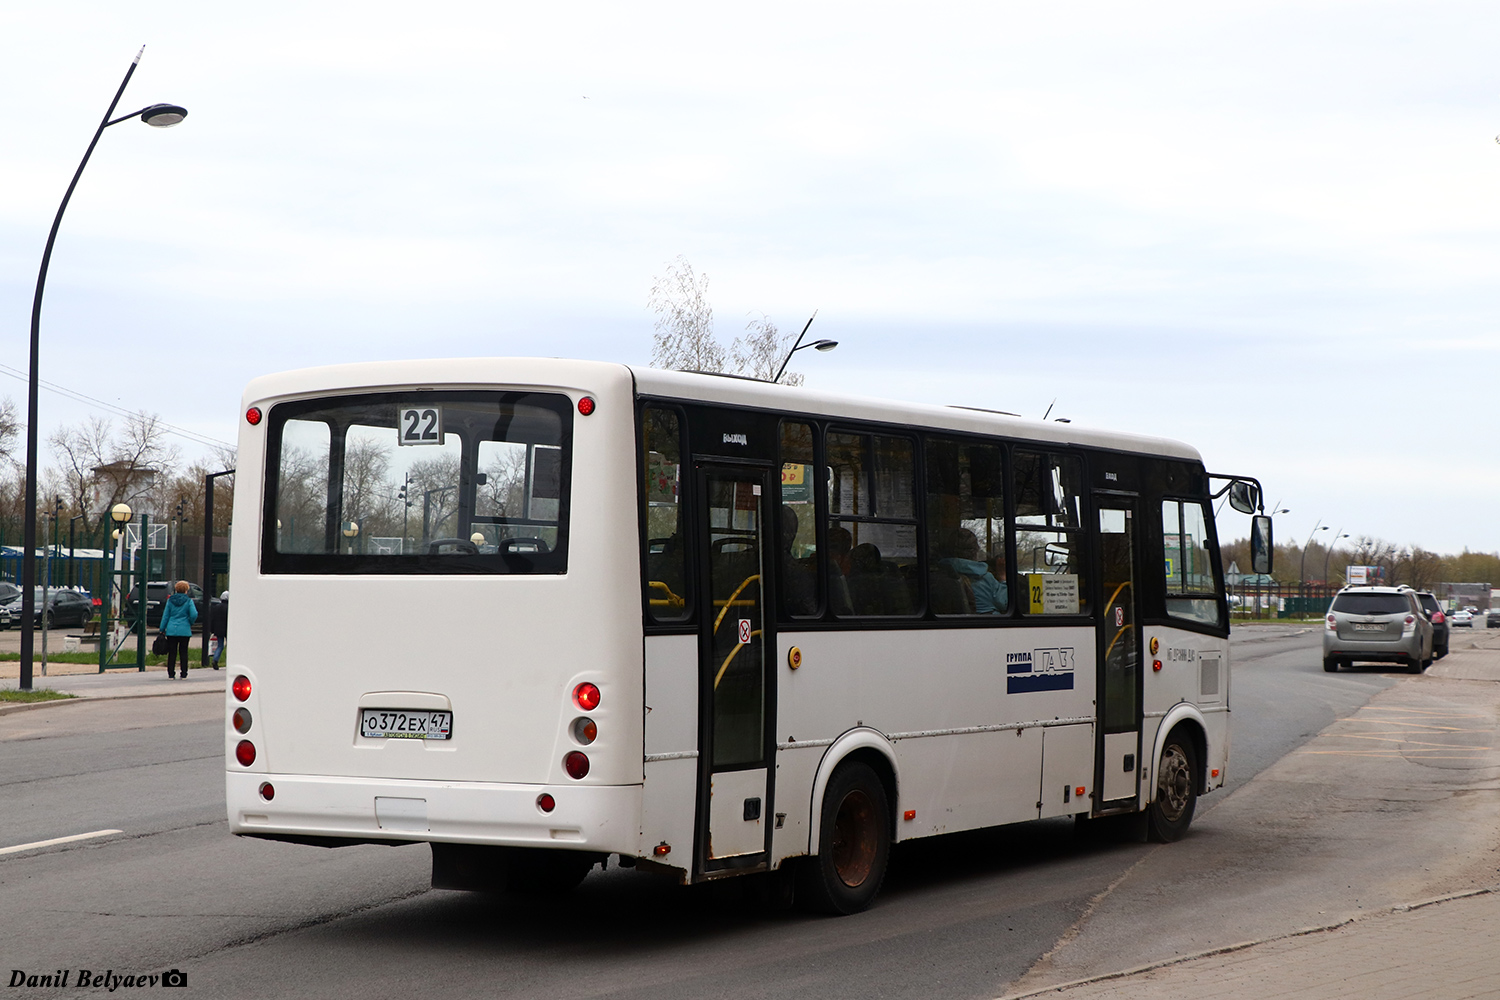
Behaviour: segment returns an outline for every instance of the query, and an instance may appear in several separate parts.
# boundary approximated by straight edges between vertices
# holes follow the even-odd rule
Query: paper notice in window
[[[1026,574],[1029,603],[1029,613],[1045,615],[1073,615],[1080,613],[1080,604],[1078,576],[1074,574]]]

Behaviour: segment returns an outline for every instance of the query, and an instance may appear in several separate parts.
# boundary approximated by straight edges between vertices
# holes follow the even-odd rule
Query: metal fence
[[[1289,618],[1318,617],[1325,613],[1340,588],[1336,585],[1320,583],[1287,584],[1274,582],[1263,584],[1243,584],[1228,588],[1231,617],[1236,619],[1269,620]]]

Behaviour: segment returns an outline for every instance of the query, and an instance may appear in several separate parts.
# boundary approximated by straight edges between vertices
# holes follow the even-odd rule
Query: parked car
[[[1500,608],[1493,607],[1486,612],[1486,628],[1493,628],[1500,627]]]
[[[0,630],[8,629],[12,626],[13,618],[7,606],[0,606]]]
[[[1449,617],[1449,621],[1453,627],[1473,627],[1473,613],[1467,609],[1462,609],[1453,612]]]
[[[147,592],[146,622],[148,627],[154,628],[159,626],[164,604],[173,592],[175,582],[155,581],[147,581]],[[217,598],[207,601],[200,585],[190,583],[189,596],[197,607],[198,615],[193,627],[196,631],[200,630],[206,620],[205,615],[210,605],[217,602]],[[128,619],[133,619],[137,613],[138,587],[132,587],[124,599],[123,615]]]
[[[15,584],[8,581],[0,581],[0,606],[8,605],[14,600],[20,597],[22,592],[20,587]]]
[[[1352,586],[1341,589],[1333,600],[1326,616],[1323,636],[1324,670],[1330,672],[1358,661],[1404,663],[1412,673],[1418,673],[1431,664],[1433,657],[1433,626],[1425,614],[1415,591],[1405,587]]]
[[[1449,626],[1446,615],[1434,594],[1430,592],[1420,591],[1416,593],[1420,604],[1433,627],[1433,659],[1441,658],[1449,652]]]
[[[37,586],[34,601],[33,621],[37,626],[49,628],[61,625],[81,626],[93,618],[95,611],[90,594],[81,591],[51,589],[47,591],[46,607],[43,608],[42,588]],[[12,623],[22,619],[22,595],[18,592],[12,600],[4,606],[8,612]]]

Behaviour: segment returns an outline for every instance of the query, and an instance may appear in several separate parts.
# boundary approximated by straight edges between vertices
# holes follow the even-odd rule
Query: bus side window
[[[1164,554],[1163,568],[1165,577],[1166,609],[1169,616],[1212,625],[1220,625],[1218,589],[1214,576],[1210,552],[1206,514],[1202,502],[1163,500],[1162,505],[1162,527]]]
[[[827,484],[829,493],[828,569],[830,601],[836,614],[859,616],[907,616],[919,613],[914,442],[909,438],[831,431],[826,437]]]
[[[1010,609],[1005,560],[1006,547],[1003,494],[1003,474],[999,447],[934,437],[928,439],[926,452],[928,493],[926,517],[929,559],[929,594],[932,611],[938,615],[1002,615]]]
[[[1023,590],[1019,604],[1022,613],[1040,615],[1089,613],[1082,515],[1083,480],[1081,462],[1074,456],[1018,451],[1014,454],[1016,567]]]
[[[688,619],[692,609],[687,583],[685,538],[681,502],[681,441],[678,415],[672,410],[646,407],[642,419],[643,436],[645,531],[644,557],[646,576],[644,597],[650,618],[658,622],[674,622]]]
[[[813,488],[814,474],[813,429],[808,423],[785,421],[781,426],[780,520],[777,524],[781,595],[784,610],[790,617],[816,617],[820,612],[817,565],[816,508]]]

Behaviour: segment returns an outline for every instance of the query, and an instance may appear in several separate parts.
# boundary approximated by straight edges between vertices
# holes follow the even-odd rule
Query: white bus
[[[231,571],[235,610],[226,732],[227,812],[233,834],[316,845],[431,843],[435,887],[568,889],[607,856],[691,882],[769,871],[811,909],[850,913],[870,904],[895,841],[1050,817],[1134,816],[1152,838],[1174,841],[1188,829],[1197,797],[1223,785],[1229,746],[1228,618],[1211,499],[1221,495],[1249,514],[1261,491],[1251,478],[1208,475],[1196,451],[1182,444],[979,410],[848,398],[739,378],[563,360],[474,359],[355,364],[257,378],[243,395]],[[1269,519],[1256,517],[1257,556],[1269,553]]]

